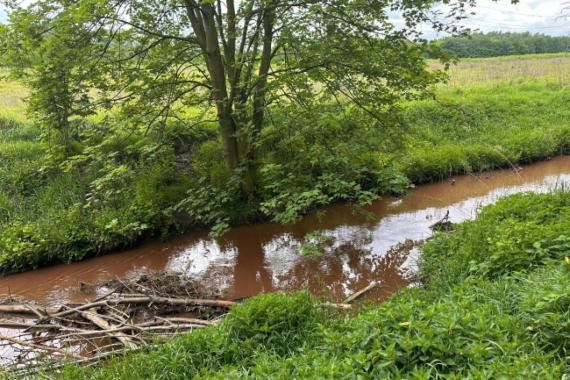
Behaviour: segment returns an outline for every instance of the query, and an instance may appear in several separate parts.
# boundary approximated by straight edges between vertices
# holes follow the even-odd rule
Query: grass
[[[235,308],[219,328],[212,328],[164,343],[155,350],[114,360],[97,370],[83,370],[70,367],[58,378],[69,379],[151,379],[324,378],[456,379],[559,379],[570,374],[568,354],[570,336],[570,241],[565,233],[570,230],[570,193],[516,195],[485,208],[478,219],[459,225],[454,233],[440,233],[424,247],[424,255],[420,267],[426,278],[425,286],[403,291],[379,307],[370,305],[353,315],[334,314],[316,306],[316,301],[304,292],[291,295],[271,294],[257,297]]]
[[[173,158],[165,151],[154,154],[152,162],[145,163],[134,161],[134,165],[124,172],[114,170],[108,171],[105,162],[96,162],[81,170],[73,168],[67,170],[51,164],[46,144],[40,142],[40,129],[26,122],[19,123],[12,120],[0,119],[0,273],[4,274],[32,269],[51,264],[78,261],[88,256],[131,245],[140,239],[145,232],[173,227],[176,222],[165,219],[164,211],[184,197],[187,187],[183,175],[174,176]],[[107,181],[118,187],[111,193],[97,193],[99,184]],[[89,204],[95,197],[99,203]]]
[[[24,110],[25,106],[25,98],[28,94],[28,90],[24,86],[17,82],[7,79],[5,74],[0,70],[0,118],[9,119],[19,122],[24,122],[26,118]]]
[[[415,183],[437,180],[452,174],[486,170],[518,163],[527,163],[570,152],[570,109],[566,106],[570,100],[570,87],[545,80],[490,83],[440,89],[436,99],[406,105],[404,115],[411,129],[406,141],[405,153],[400,169]]]

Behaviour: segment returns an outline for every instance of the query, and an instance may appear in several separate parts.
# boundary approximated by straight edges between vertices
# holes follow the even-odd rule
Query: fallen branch
[[[81,312],[81,316],[87,320],[91,322],[103,330],[108,331],[114,328],[103,318],[97,313],[95,309],[91,309],[86,312]],[[137,344],[132,341],[132,339],[123,333],[118,332],[114,337],[122,343],[126,348],[130,349],[134,349],[138,348]]]
[[[40,324],[23,322],[19,322],[3,319],[0,322],[0,328],[17,329],[26,331],[33,330],[61,330],[66,327],[58,325],[50,324]]]
[[[374,280],[373,282],[363,289],[353,294],[343,301],[344,304],[348,304],[354,301],[362,296],[375,288],[380,284]]]
[[[49,310],[40,308],[35,308],[35,310],[30,309],[29,305],[0,305],[0,313],[9,314],[35,315],[37,315],[34,311],[41,311],[43,315],[44,314],[50,314],[57,311],[53,310]]]

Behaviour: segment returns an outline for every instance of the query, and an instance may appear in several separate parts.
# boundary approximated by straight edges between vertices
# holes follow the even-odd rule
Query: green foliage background
[[[555,53],[570,52],[570,37],[566,36],[552,36],[541,34],[502,32],[491,32],[489,33],[475,33],[467,37],[448,37],[439,40],[441,47],[446,51],[460,58],[476,58],[493,57],[514,55],[535,54]]]

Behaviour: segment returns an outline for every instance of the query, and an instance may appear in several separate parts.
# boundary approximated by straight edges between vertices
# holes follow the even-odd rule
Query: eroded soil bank
[[[570,184],[570,156],[564,156],[521,168],[455,177],[440,183],[418,187],[405,197],[386,197],[374,203],[363,212],[356,212],[347,205],[335,205],[311,215],[292,225],[266,223],[235,228],[221,238],[211,238],[204,232],[187,234],[164,242],[152,242],[132,250],[95,258],[74,264],[55,266],[0,279],[0,294],[21,296],[44,304],[53,305],[90,298],[89,285],[120,278],[134,278],[148,272],[163,271],[185,274],[205,287],[220,290],[225,298],[235,299],[278,290],[296,290],[306,286],[315,293],[324,294],[337,301],[377,280],[383,285],[368,294],[368,298],[380,301],[410,282],[407,272],[414,269],[418,251],[411,242],[428,238],[431,233],[430,227],[449,213],[451,222],[458,222],[475,217],[478,209],[504,195],[527,191],[543,192],[555,187]],[[327,237],[323,255],[308,258],[297,252],[306,241],[306,235],[315,231]]]

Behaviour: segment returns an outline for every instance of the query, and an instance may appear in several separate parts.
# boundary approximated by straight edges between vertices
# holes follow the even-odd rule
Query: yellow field
[[[460,86],[474,84],[483,84],[491,82],[536,79],[553,81],[562,84],[570,84],[570,53],[568,54],[542,55],[506,57],[483,59],[465,59],[461,61],[456,65],[452,66],[449,73],[450,78],[448,84],[451,86]]]
[[[5,75],[0,75],[0,117],[4,117],[17,120],[18,121],[23,121],[26,116],[24,111],[25,107],[24,100],[28,93],[27,89],[24,86],[17,82],[6,78]]]

